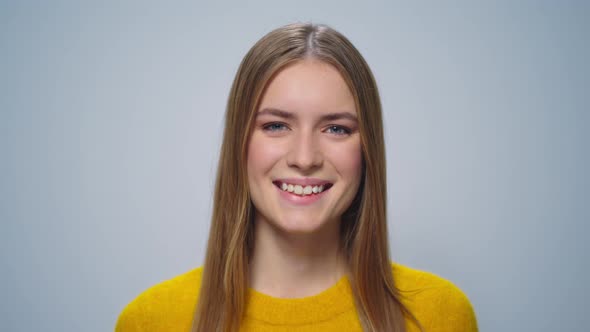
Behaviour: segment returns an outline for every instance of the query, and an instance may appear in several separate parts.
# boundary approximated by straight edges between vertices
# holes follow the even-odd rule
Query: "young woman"
[[[210,236],[204,266],[150,288],[128,305],[119,317],[117,331],[456,331],[478,331],[472,305],[463,293],[450,282],[431,274],[390,263],[386,219],[386,192],[385,155],[380,101],[375,81],[368,66],[356,48],[340,33],[324,25],[292,24],[272,31],[255,44],[242,61],[231,90],[227,107],[225,130],[219,163]]]

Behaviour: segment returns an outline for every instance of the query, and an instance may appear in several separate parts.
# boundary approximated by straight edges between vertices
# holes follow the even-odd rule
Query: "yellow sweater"
[[[335,285],[316,295],[298,299],[282,299],[269,296],[250,289],[241,330],[245,332],[286,331],[308,332],[317,331],[329,332],[362,331],[355,307],[348,279],[344,276]],[[450,282],[430,273],[416,270],[397,264],[392,264],[394,279],[398,288],[404,297],[402,301],[419,321],[426,332],[478,332],[475,314],[469,301],[462,291]],[[149,288],[128,304],[119,317],[115,332],[147,331],[190,331],[195,306],[201,280],[202,266]],[[418,332],[417,328],[409,319],[406,323],[408,332]]]

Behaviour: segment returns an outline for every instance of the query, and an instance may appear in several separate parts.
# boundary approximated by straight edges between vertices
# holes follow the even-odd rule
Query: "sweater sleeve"
[[[466,295],[461,292],[461,295],[458,295],[450,305],[455,306],[454,313],[455,311],[455,316],[451,322],[456,326],[455,331],[461,331],[478,332],[477,322],[474,310],[471,303],[466,296]]]
[[[158,332],[169,331],[188,331],[192,325],[194,313],[194,308],[197,301],[200,284],[201,274],[202,268],[197,268],[168,280],[164,281],[145,290],[126,306],[120,314],[115,326],[115,332],[158,331]]]
[[[115,328],[115,332],[136,332],[145,330],[141,327],[142,316],[142,312],[138,301],[131,301],[124,309],[119,316]]]
[[[396,283],[401,295],[401,299],[408,310],[417,320],[423,331],[428,332],[477,332],[478,328],[475,313],[472,305],[468,298],[462,290],[450,281],[432,273],[413,269],[399,264],[393,264],[393,272]],[[408,331],[421,331],[415,321],[409,319],[409,326]]]
[[[434,310],[438,309],[439,313],[431,316],[432,320],[427,324],[433,329],[428,331],[452,332],[478,332],[477,322],[473,306],[465,294],[457,287],[450,282],[441,288],[437,297],[433,300],[437,302]]]

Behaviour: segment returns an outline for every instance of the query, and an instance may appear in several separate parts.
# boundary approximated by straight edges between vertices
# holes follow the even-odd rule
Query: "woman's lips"
[[[326,181],[321,181],[311,182],[309,181],[287,182],[279,180],[274,180],[273,184],[280,189],[287,192],[302,196],[318,194],[330,188],[332,184]]]
[[[308,205],[318,201],[320,199],[325,195],[325,192],[320,193],[318,194],[308,195],[302,196],[287,192],[277,188],[282,199],[283,199],[290,203],[297,205]]]
[[[279,181],[274,181],[275,186],[279,192],[280,197],[290,203],[297,205],[308,205],[316,202],[321,199],[332,186],[332,183],[326,183],[323,187],[321,192],[312,192],[308,194],[302,193],[303,194],[298,194],[291,192],[282,189],[282,183]],[[308,190],[305,192],[309,192],[309,188]]]

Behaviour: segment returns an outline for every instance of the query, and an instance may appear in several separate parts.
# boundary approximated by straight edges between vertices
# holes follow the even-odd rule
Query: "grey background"
[[[590,324],[588,312],[588,202],[588,114],[590,5],[581,1],[424,2],[420,3],[317,1],[282,2],[261,1],[209,4],[201,2],[154,3],[138,2],[1,2],[0,7],[0,260],[0,318],[2,331],[111,331],[122,308],[145,288],[202,264],[210,216],[212,186],[222,131],[223,112],[230,85],[242,57],[256,40],[275,27],[294,21],[326,23],[341,31],[360,49],[376,75],[384,105],[387,143],[390,228],[393,258],[406,265],[433,272],[453,281],[469,296],[476,310],[481,331],[582,331]]]

